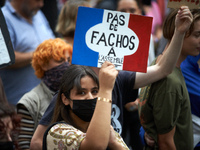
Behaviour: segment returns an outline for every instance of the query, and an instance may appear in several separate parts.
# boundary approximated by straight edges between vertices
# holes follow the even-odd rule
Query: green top
[[[180,69],[179,68],[175,68],[172,73],[165,78],[143,88],[142,89],[140,94],[139,111],[140,120],[143,127],[148,134],[154,139],[156,143],[154,149],[158,149],[157,140],[157,134],[164,134],[170,132],[176,125],[176,132],[175,130],[174,140],[177,150],[193,150],[193,136],[191,116],[190,102],[187,89],[186,87],[184,78]]]

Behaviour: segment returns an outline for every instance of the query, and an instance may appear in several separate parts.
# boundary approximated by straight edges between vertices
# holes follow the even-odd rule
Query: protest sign
[[[191,9],[198,9],[200,6],[200,0],[168,0],[168,6],[166,7],[173,8],[180,8],[182,6],[187,6]]]
[[[12,46],[12,42],[11,42],[9,33],[7,27],[5,20],[5,19],[1,10],[0,8],[0,68],[2,68],[12,64],[15,62],[15,58],[14,51]]]
[[[89,66],[100,67],[105,61],[109,61],[114,64],[117,70],[124,70],[142,72],[146,72],[148,55],[152,24],[152,17],[148,17],[139,15],[135,15],[127,13],[100,9],[83,7],[79,7],[78,12],[75,32],[73,49],[72,60],[72,64],[76,64]]]

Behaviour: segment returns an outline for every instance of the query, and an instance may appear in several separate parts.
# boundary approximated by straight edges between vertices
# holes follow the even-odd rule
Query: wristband
[[[102,101],[110,103],[112,103],[112,100],[106,98],[98,97],[97,99],[98,101]]]

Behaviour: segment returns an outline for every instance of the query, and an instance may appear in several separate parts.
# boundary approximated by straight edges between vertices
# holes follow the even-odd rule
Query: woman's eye
[[[195,34],[195,37],[198,38],[200,37],[200,34]]]
[[[98,90],[95,90],[91,92],[96,95],[97,93],[98,95]]]
[[[130,10],[131,13],[135,13],[136,11],[136,9],[132,8]]]
[[[200,32],[198,32],[194,34],[194,37],[199,38],[200,36]]]
[[[85,92],[83,91],[78,92],[79,95],[85,95]]]

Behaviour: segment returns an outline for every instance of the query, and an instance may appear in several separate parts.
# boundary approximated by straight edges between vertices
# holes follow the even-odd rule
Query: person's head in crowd
[[[32,18],[43,6],[44,5],[43,0],[11,0],[11,4],[12,2],[13,4],[20,15],[21,14],[23,17],[28,18]]]
[[[185,56],[186,59],[187,55],[196,56],[199,54],[199,40],[200,36],[199,32],[200,20],[200,10],[198,9],[192,9],[191,12],[193,16],[193,20],[190,26],[190,27],[186,33],[185,36],[182,48],[181,54]],[[163,34],[164,38],[168,40],[170,42],[174,33],[175,29],[175,23],[176,25],[175,18],[178,11],[177,9],[172,9],[169,14],[166,18],[165,21],[163,25]]]
[[[74,36],[75,28],[76,24],[76,20],[78,11],[78,7],[81,6],[89,7],[91,6],[89,2],[85,0],[67,0],[62,8],[58,18],[58,22],[56,26],[56,32],[60,34],[63,38],[68,37],[69,37],[73,38]]]
[[[56,122],[64,120],[66,122],[78,128],[78,124],[74,123],[78,120],[81,120],[87,122],[89,122],[93,114],[96,102],[94,98],[96,98],[98,93],[99,87],[99,82],[98,78],[96,74],[90,67],[86,66],[75,65],[71,65],[66,71],[63,76],[61,82],[61,84],[58,95],[52,122]],[[83,110],[86,108],[89,108],[89,113]]]
[[[118,1],[117,10],[119,11],[129,13],[140,15],[142,15],[142,8],[141,4],[139,0],[120,0]]]
[[[17,136],[19,132],[20,124],[21,119],[17,114],[14,107],[8,104],[1,104],[0,107],[0,149],[3,150],[14,150],[14,146],[16,150],[18,149]]]
[[[61,39],[59,38],[55,38],[57,39],[52,39],[46,40],[39,45],[33,54],[32,65],[35,71],[35,75],[39,78],[41,78],[44,83],[53,91],[57,91],[59,87],[60,81],[61,78],[66,69],[68,68],[70,63],[71,63],[72,53],[72,46]]]
[[[163,34],[164,38],[165,38],[169,41],[171,41],[172,37],[174,33],[175,27],[175,18],[178,10],[176,9],[172,10],[171,10],[168,16],[167,16],[163,25]],[[193,16],[193,21],[189,29],[186,33],[185,37],[185,41],[186,41],[186,39],[191,36],[194,36],[195,38],[195,35],[192,35],[196,25],[197,26],[198,26],[197,21],[199,21],[200,19],[200,10],[198,9],[195,9],[191,10],[191,12]],[[199,35],[199,33],[195,33],[197,38]],[[184,48],[186,43],[186,42],[185,43],[184,41],[183,46]]]

